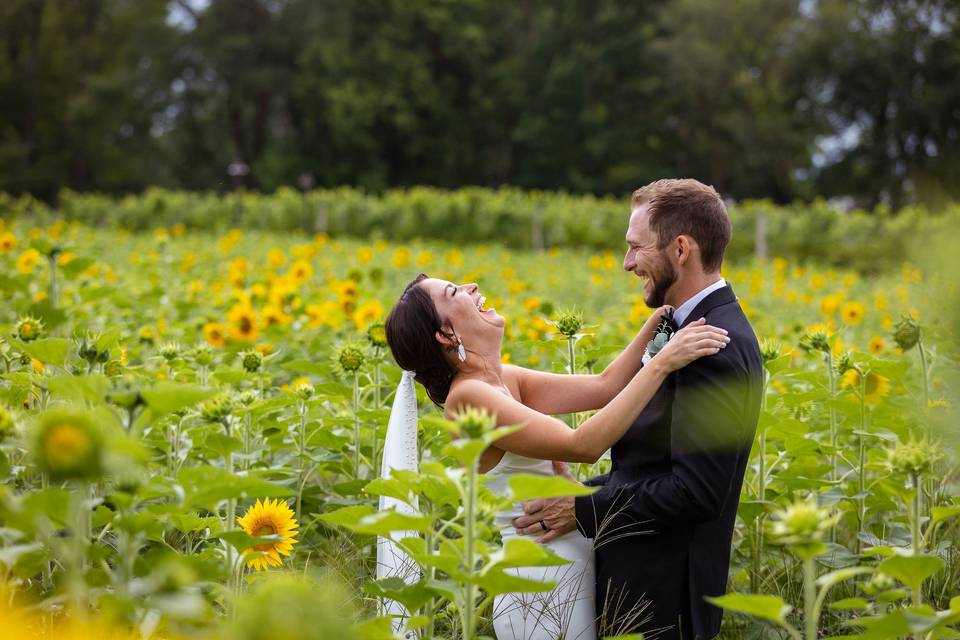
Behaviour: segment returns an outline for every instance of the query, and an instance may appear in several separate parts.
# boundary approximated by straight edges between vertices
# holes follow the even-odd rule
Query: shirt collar
[[[699,303],[711,293],[727,285],[726,281],[722,277],[719,280],[703,289],[675,309],[673,318],[677,326],[682,326],[689,315]]]

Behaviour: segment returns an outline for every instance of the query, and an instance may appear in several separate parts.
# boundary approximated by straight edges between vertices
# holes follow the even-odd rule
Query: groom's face
[[[632,210],[626,235],[627,249],[623,265],[624,270],[632,272],[644,281],[644,301],[651,309],[664,305],[668,291],[677,279],[676,269],[668,257],[668,248],[658,249],[657,235],[649,228],[647,205],[640,205]]]

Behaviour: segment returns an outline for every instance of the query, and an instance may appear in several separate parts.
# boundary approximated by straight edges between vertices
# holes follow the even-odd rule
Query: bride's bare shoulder
[[[470,402],[483,397],[492,387],[483,381],[470,378],[461,378],[453,381],[447,395],[445,406],[455,412],[461,406],[467,404],[476,404]]]
[[[501,396],[517,400],[516,385],[516,380],[508,380],[508,375],[504,371],[503,376],[504,388],[493,385],[483,380],[472,378],[463,378],[454,381],[451,385],[445,405],[445,413],[455,413],[461,408],[466,406],[481,407],[487,407],[491,405],[500,405],[503,400],[498,400]]]

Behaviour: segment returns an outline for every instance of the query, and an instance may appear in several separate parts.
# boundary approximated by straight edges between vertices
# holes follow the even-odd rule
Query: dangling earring
[[[464,346],[462,342],[458,339],[457,355],[460,362],[465,362],[466,358],[466,354]]]

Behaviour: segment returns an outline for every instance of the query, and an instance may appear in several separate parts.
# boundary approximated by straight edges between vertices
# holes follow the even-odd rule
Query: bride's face
[[[492,308],[485,308],[485,298],[476,283],[462,284],[455,284],[448,281],[434,278],[424,279],[421,285],[430,295],[439,314],[444,320],[444,331],[449,331],[450,325],[468,348],[478,339],[489,338],[502,338],[506,320]]]

